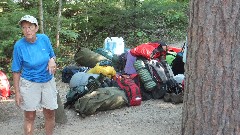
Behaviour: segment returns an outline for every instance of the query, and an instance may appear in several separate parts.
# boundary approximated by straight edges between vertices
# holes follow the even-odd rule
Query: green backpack
[[[107,58],[103,56],[102,55],[90,50],[90,49],[82,47],[80,48],[79,48],[74,56],[74,59],[79,65],[92,68],[99,62],[102,60],[107,60]]]
[[[78,99],[74,106],[75,107],[75,111],[81,116],[84,117],[97,113],[97,111],[102,111],[111,110],[123,107],[123,106],[127,106],[128,101],[126,96],[125,92],[121,90],[117,87],[106,87],[104,88],[99,88],[92,92],[87,94],[82,97]]]
[[[170,52],[168,51],[166,55],[166,59],[167,63],[171,66],[173,61],[176,57],[177,53],[175,52]]]

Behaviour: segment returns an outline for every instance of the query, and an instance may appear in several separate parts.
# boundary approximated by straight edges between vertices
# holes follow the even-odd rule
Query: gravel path
[[[182,104],[175,105],[170,103],[163,102],[160,98],[159,100],[153,100],[143,101],[141,105],[134,107],[124,107],[119,109],[99,112],[94,115],[88,116],[84,118],[77,116],[76,112],[72,109],[68,110],[68,109],[65,110],[69,121],[65,124],[56,124],[55,132],[54,135],[114,135],[176,135],[180,135],[181,124],[181,120]],[[15,106],[14,95],[10,99],[0,102],[0,108],[1,114],[5,114],[2,116],[0,116],[0,124],[1,126],[0,135],[15,135],[13,134],[21,135],[23,132],[22,128],[23,118],[23,113],[20,109]],[[42,112],[38,110],[35,125],[35,131],[34,131],[36,135],[44,135],[44,124]],[[68,84],[63,83],[60,81],[57,82],[58,85],[59,93],[63,102],[65,101],[65,96],[68,89]]]
[[[181,128],[182,108],[182,104],[175,105],[170,103],[163,102],[160,98],[159,100],[153,100],[143,101],[141,105],[134,107],[124,107],[119,109],[99,112],[97,114],[83,118],[77,115],[75,111],[71,109],[65,111],[67,115],[68,122],[65,124],[56,124],[54,135],[119,135],[180,135]],[[0,101],[0,135],[23,135],[22,123],[23,125],[23,113],[20,109],[15,106],[14,95],[6,101]],[[38,110],[37,117],[35,123],[35,129],[34,131],[35,135],[44,135],[44,124],[42,112]],[[68,84],[63,83],[58,80],[57,85],[63,104],[65,101],[65,96],[68,90]],[[180,42],[171,46],[181,47],[184,42]]]

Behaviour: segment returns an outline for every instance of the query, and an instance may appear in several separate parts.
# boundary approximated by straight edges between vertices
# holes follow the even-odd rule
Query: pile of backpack
[[[142,97],[143,95],[143,100],[147,100],[152,98],[155,99],[162,99],[167,102],[171,102],[175,104],[184,102],[183,101],[183,91],[182,84],[177,82],[174,78],[174,74],[172,68],[172,67],[166,60],[167,54],[171,51],[167,50],[171,47],[167,46],[164,42],[152,42],[148,43],[142,44],[130,50],[130,53],[137,58],[135,62],[134,61],[134,66],[136,70],[140,77],[142,84],[143,82],[143,87],[141,87]],[[174,58],[173,58],[172,62],[176,59]],[[180,50],[182,49],[174,48],[176,49]]]
[[[69,84],[69,90],[66,96],[66,101],[64,104],[64,108],[73,108],[83,117],[93,114],[99,111],[108,110],[119,108],[126,106],[140,106],[142,101],[152,99],[162,99],[166,102],[170,102],[175,104],[183,102],[183,87],[184,73],[180,72],[175,75],[173,68],[180,65],[174,64],[178,55],[182,52],[182,48],[176,48],[167,46],[164,42],[150,42],[148,43],[141,44],[131,49],[120,49],[124,51],[117,54],[106,48],[99,48],[93,51],[86,48],[80,48],[75,55],[75,60],[78,64],[78,66],[66,66],[62,71],[62,81]],[[170,55],[172,53],[177,53],[174,55]],[[171,59],[168,58],[171,56]]]

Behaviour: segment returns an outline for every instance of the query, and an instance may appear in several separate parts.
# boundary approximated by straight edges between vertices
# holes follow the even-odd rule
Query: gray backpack
[[[165,61],[157,62],[159,61],[154,60],[150,60],[147,64],[149,68],[149,70],[154,79],[155,82],[159,85],[163,86],[165,92],[170,92],[168,93],[175,92],[173,93],[177,94],[181,93],[182,89],[178,87],[178,85],[177,81],[173,78],[174,76],[173,72],[169,64]],[[164,90],[161,88],[160,88],[160,89]]]
[[[79,72],[75,74],[74,74],[71,79],[69,84],[70,88],[70,89],[67,94],[66,97],[67,100],[66,101],[64,104],[64,108],[68,108],[67,107],[71,108],[79,98],[85,95],[85,94],[98,88],[100,84],[96,81],[96,78],[100,75],[95,74],[91,74],[83,72]]]

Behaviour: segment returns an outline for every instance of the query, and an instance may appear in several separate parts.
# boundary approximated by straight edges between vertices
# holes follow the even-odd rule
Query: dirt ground
[[[96,114],[83,118],[77,115],[73,109],[67,109],[65,110],[67,117],[68,122],[65,124],[61,124],[57,123],[55,128],[54,135],[115,135],[176,135],[180,135],[181,124],[182,104],[175,105],[170,103],[167,103],[160,99],[154,100],[143,101],[140,106],[132,107],[124,107],[119,109],[99,112]],[[22,110],[15,106],[14,95],[13,95],[7,100],[1,100],[0,105],[0,110],[2,115],[0,115],[0,135],[23,135],[22,123],[23,125],[23,114]],[[35,123],[35,128],[34,133],[37,135],[44,135],[44,122],[42,112],[38,110],[37,117]],[[57,85],[63,104],[65,101],[65,96],[68,90],[68,84],[64,83],[57,81]]]
[[[180,135],[181,129],[182,112],[182,108],[183,104],[178,104],[166,103],[161,99],[153,100],[143,101],[140,106],[132,107],[124,107],[119,109],[106,111],[97,112],[97,114],[83,118],[77,115],[77,113],[72,109],[66,109],[65,112],[66,113],[68,122],[65,124],[61,124],[57,123],[55,128],[54,135]],[[23,122],[23,111],[19,108],[15,106],[14,93],[9,99],[5,100],[0,100],[0,135],[23,135],[23,130],[22,126]],[[38,111],[35,123],[34,135],[44,135],[44,122],[42,112]],[[58,77],[57,85],[60,96],[63,103],[65,102],[65,95],[69,89],[68,84],[62,82]],[[182,41],[181,43],[173,45],[178,47],[182,45]]]

